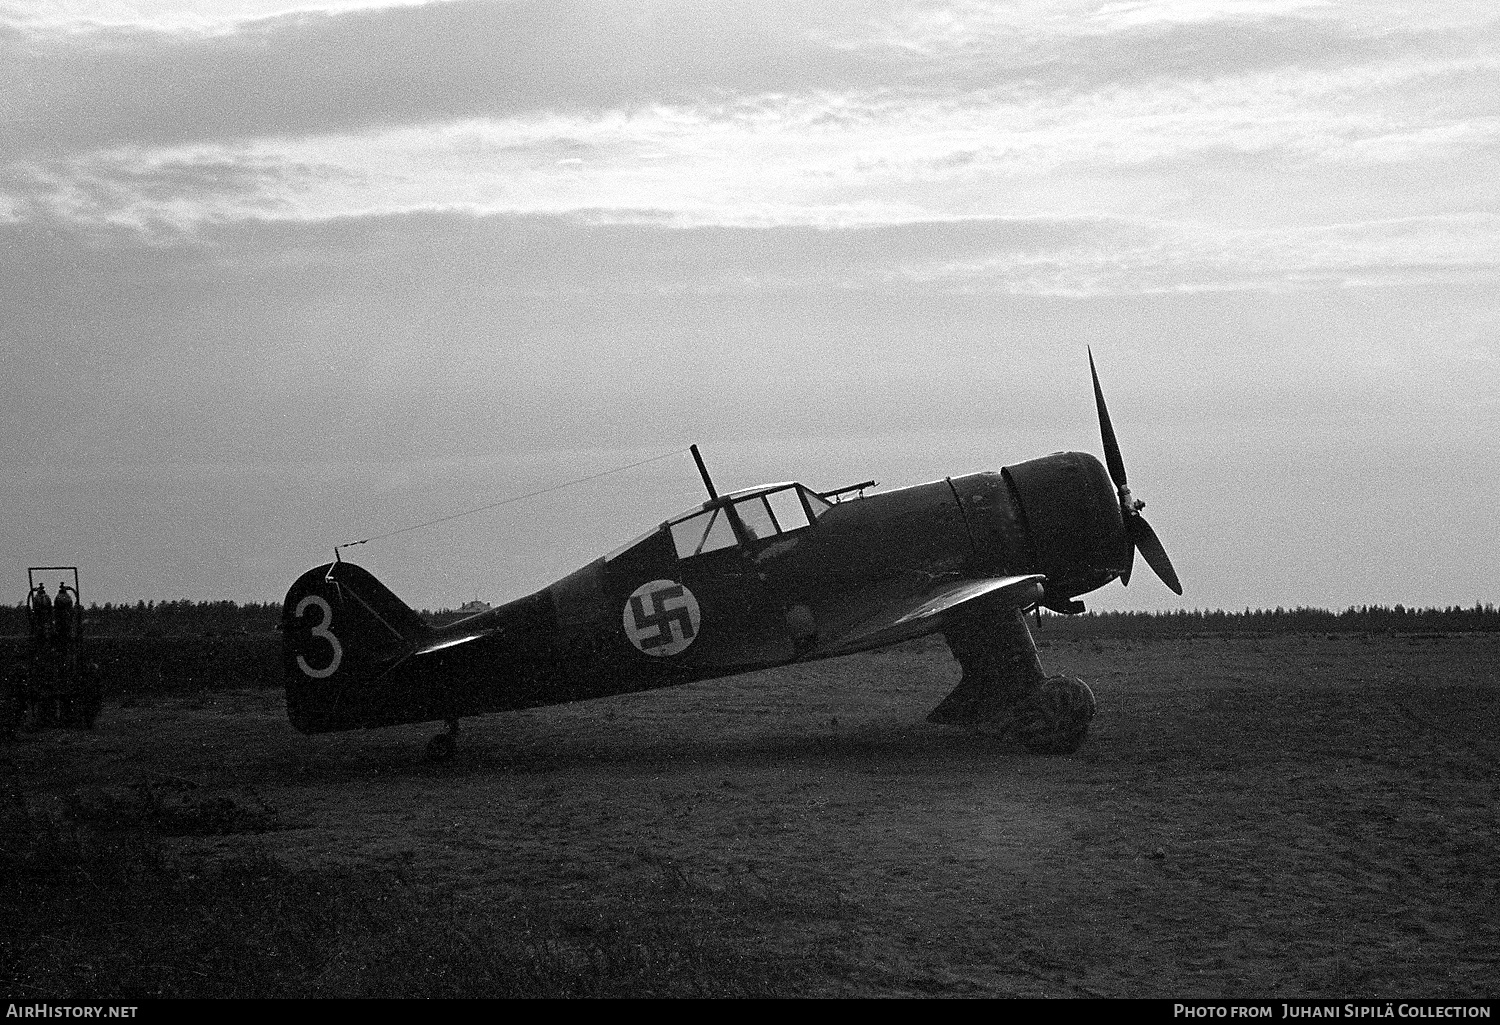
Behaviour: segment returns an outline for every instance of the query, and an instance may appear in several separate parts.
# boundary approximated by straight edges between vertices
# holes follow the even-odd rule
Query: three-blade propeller
[[[1176,594],[1182,595],[1182,588],[1171,562],[1155,532],[1140,513],[1146,503],[1133,497],[1127,484],[1126,473],[1116,437],[1109,416],[1090,349],[1089,359],[1095,397],[1108,472],[1117,489],[1127,537],[1131,544],[1130,562],[1122,575],[1122,582],[1128,586],[1135,550],[1139,549],[1146,562],[1161,580]]]

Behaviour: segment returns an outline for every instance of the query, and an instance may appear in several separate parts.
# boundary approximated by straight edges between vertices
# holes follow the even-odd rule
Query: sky
[[[705,2],[530,0],[0,0],[0,569],[19,603],[31,564],[79,565],[84,601],[280,599],[292,581],[343,542],[403,531],[346,551],[419,609],[521,597],[703,499],[687,446],[698,443],[721,491],[783,479],[825,490],[874,478],[885,489],[1005,465],[1061,449],[1102,453],[1087,370],[1092,347],[1132,485],[1185,584],[1180,599],[1144,570],[1085,599],[1099,610],[1495,602],[1500,494],[1500,15],[1492,4],[1286,0]],[[659,456],[655,462],[420,529],[402,529]]]

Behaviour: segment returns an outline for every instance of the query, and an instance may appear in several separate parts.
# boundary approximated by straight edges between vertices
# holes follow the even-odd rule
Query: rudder
[[[283,667],[289,718],[297,729],[307,734],[364,726],[374,683],[409,656],[431,632],[421,617],[367,571],[354,564],[338,561],[310,569],[295,581],[286,595],[282,613]]]

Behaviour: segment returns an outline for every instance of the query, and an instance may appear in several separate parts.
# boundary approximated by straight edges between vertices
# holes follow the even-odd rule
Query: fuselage
[[[308,635],[288,596],[288,695],[293,722],[308,732],[457,717],[649,689],[881,646],[941,628],[927,620],[859,642],[859,625],[946,582],[1008,574],[1045,574],[1045,604],[1055,606],[1111,580],[1128,566],[1129,553],[1112,487],[1102,466],[1088,454],[1059,453],[994,472],[981,472],[834,502],[795,482],[753,488],[716,498],[660,524],[634,541],[534,593],[400,644],[409,629],[381,616],[376,638],[386,647],[361,670],[362,679],[300,680],[291,653]]]

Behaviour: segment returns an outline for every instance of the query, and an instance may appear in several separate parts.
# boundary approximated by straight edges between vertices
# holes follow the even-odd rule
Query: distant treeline
[[[157,635],[261,633],[274,631],[281,618],[282,603],[238,603],[231,601],[178,601],[89,604],[83,610],[85,636],[150,636]],[[24,636],[29,632],[28,613],[24,603],[13,606],[0,606],[0,636]],[[439,623],[461,618],[459,613],[442,610],[436,614],[423,609],[421,615]]]
[[[143,635],[154,634],[268,632],[274,630],[281,613],[281,603],[255,603],[241,604],[231,601],[200,602],[178,601],[90,604],[83,611],[84,635]],[[24,603],[0,609],[0,635],[21,636],[29,632],[28,612]]]
[[[1500,609],[1490,602],[1469,607],[1410,608],[1400,604],[1393,606],[1352,606],[1340,612],[1317,608],[1303,607],[1266,610],[1222,611],[1181,610],[1170,612],[1087,612],[1073,617],[1042,612],[1040,633],[1051,637],[1179,637],[1204,634],[1419,633],[1481,632],[1500,631]]]
[[[1236,611],[1088,612],[1073,617],[1042,612],[1041,632],[1050,637],[1177,637],[1198,634],[1274,634],[1336,632],[1348,633],[1475,632],[1500,631],[1500,609],[1490,602],[1469,607],[1409,608],[1402,605],[1350,607],[1340,612],[1307,607]],[[281,603],[194,602],[180,601],[90,604],[84,612],[84,634],[95,636],[207,635],[274,632],[281,615]],[[22,636],[29,632],[25,605],[0,606],[0,636]],[[459,612],[444,609],[435,613],[422,609],[422,615],[436,624],[462,618]]]

